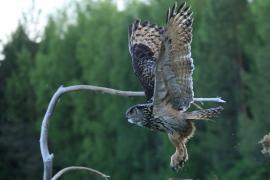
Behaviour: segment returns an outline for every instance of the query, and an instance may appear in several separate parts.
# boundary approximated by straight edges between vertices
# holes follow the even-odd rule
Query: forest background
[[[166,134],[157,133],[129,124],[125,118],[125,111],[129,106],[145,101],[140,97],[120,97],[103,94],[84,92],[69,93],[60,99],[51,121],[49,134],[50,148],[55,153],[54,168],[55,172],[69,165],[82,165],[98,169],[116,179],[131,180],[153,179],[162,180],[175,176],[196,179],[236,179],[260,180],[270,178],[270,157],[262,154],[258,142],[270,129],[270,103],[269,99],[270,89],[270,0],[248,0],[191,0],[186,3],[191,4],[194,15],[194,23],[192,49],[192,55],[196,68],[194,72],[194,88],[196,97],[213,97],[220,96],[227,101],[221,116],[211,121],[196,123],[197,131],[193,139],[188,143],[189,159],[184,168],[178,173],[172,172],[169,167],[169,158],[175,149],[170,143]],[[69,7],[74,9],[72,16],[68,15],[67,9],[63,9],[50,17],[40,41],[29,38],[27,30],[31,22],[23,21],[5,45],[3,50],[4,60],[0,62],[0,179],[8,180],[41,178],[43,171],[38,139],[42,118],[52,95],[60,85],[89,84],[110,87],[123,90],[142,90],[132,70],[131,59],[128,51],[127,34],[128,26],[137,18],[154,22],[164,26],[166,10],[174,1],[162,0],[150,0],[145,3],[135,0],[127,2],[124,10],[118,10],[115,4],[109,0],[98,1],[82,0],[78,3],[74,3]],[[65,175],[63,179],[89,179],[90,174],[83,172],[74,172]],[[205,103],[204,107],[214,106],[214,103]]]

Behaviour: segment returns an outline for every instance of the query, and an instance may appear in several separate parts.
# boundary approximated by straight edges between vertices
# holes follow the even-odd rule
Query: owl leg
[[[196,129],[193,123],[192,124],[192,120],[187,120],[187,125],[184,131],[176,133],[170,134],[169,133],[169,138],[173,145],[175,145],[176,149],[176,152],[171,156],[171,160],[170,165],[172,169],[177,171],[178,170],[184,166],[184,164],[188,159],[188,154],[186,146],[187,141],[192,137]]]
[[[177,171],[184,166],[184,164],[188,159],[188,155],[187,150],[185,145],[186,139],[179,134],[175,133],[173,134],[169,134],[169,138],[173,145],[174,144],[176,148],[176,151],[171,157],[170,167],[175,171]]]

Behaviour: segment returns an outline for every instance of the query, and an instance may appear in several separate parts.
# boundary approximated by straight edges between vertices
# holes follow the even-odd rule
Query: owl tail
[[[203,110],[199,110],[185,113],[186,115],[186,119],[197,120],[203,119],[206,120],[210,119],[217,116],[223,109],[224,108],[220,106],[218,107]]]

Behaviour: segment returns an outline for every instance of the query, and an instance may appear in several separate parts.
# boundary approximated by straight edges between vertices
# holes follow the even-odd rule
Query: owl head
[[[126,112],[126,118],[127,118],[129,123],[135,124],[141,126],[145,126],[145,125],[147,122],[152,116],[152,108],[153,108],[152,104],[138,104],[129,108]]]

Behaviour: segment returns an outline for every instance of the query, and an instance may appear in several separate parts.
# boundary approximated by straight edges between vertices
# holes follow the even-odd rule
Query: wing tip
[[[138,31],[142,29],[143,28],[148,28],[146,27],[153,28],[160,33],[163,33],[164,29],[163,27],[159,27],[158,25],[147,20],[143,22],[139,19],[136,19],[134,22],[129,25],[128,32],[128,36],[130,40],[131,38],[135,33],[135,31]]]
[[[179,18],[183,16],[184,16],[184,19],[186,19],[190,21],[191,23],[188,24],[192,24],[193,20],[193,16],[192,18],[193,12],[191,10],[191,6],[187,5],[186,1],[185,3],[184,1],[177,9],[177,2],[175,2],[172,8],[169,7],[167,11],[166,23],[170,23],[168,22],[177,15],[180,14],[179,17]]]

